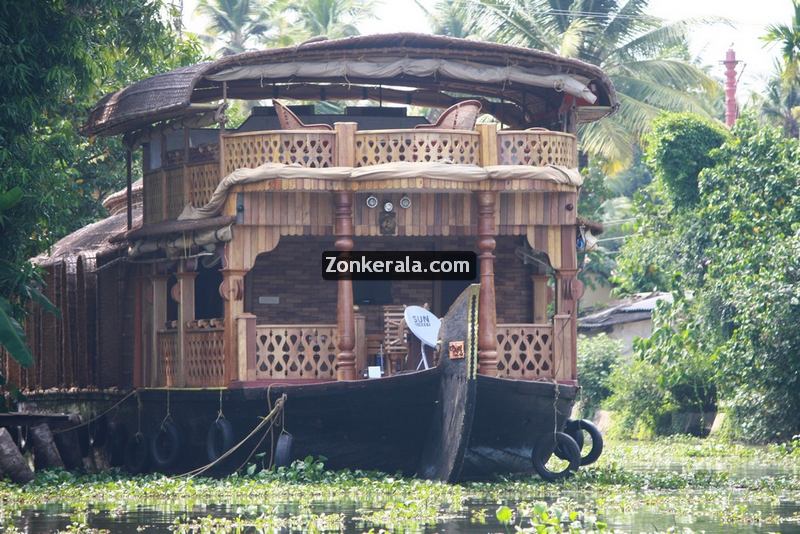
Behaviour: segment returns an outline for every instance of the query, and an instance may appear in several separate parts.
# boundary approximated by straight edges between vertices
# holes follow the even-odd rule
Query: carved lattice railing
[[[193,387],[211,387],[224,385],[225,358],[224,353],[224,329],[219,319],[209,321],[193,321],[186,330],[184,351],[185,357],[185,370],[186,386]]]
[[[536,166],[559,165],[571,168],[578,167],[577,154],[577,142],[574,135],[546,130],[532,130],[528,131],[497,131],[498,155],[498,163],[502,165],[525,165]]]
[[[239,168],[254,168],[269,162],[273,163],[296,164],[307,167],[329,167],[334,165],[336,135],[334,131],[320,130],[282,130],[284,131],[232,134],[223,137],[224,171],[225,176]]]
[[[178,330],[164,330],[157,333],[158,358],[156,358],[156,378],[158,386],[173,387],[176,383],[176,367],[178,359]]]
[[[444,162],[460,164],[479,164],[480,156],[480,137],[477,132],[456,130],[436,130],[418,129],[416,130],[389,130],[357,132],[355,138],[355,159],[357,167],[396,162]]]
[[[188,166],[186,170],[189,187],[188,197],[186,201],[195,207],[200,207],[206,204],[210,200],[212,195],[220,181],[220,168],[217,162],[197,164]]]
[[[336,325],[256,325],[256,350],[255,373],[256,379],[290,379],[331,380],[335,379],[336,338]]]
[[[549,325],[525,324],[497,324],[498,355],[498,377],[513,378],[531,380],[555,377],[555,367],[553,345],[553,327]]]

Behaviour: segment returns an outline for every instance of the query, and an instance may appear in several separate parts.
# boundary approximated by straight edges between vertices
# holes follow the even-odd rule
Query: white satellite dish
[[[406,324],[413,334],[422,342],[421,351],[421,358],[417,369],[423,366],[427,370],[429,367],[425,352],[425,346],[436,348],[438,341],[438,336],[441,325],[441,320],[428,310],[419,306],[409,306],[405,308],[404,317]]]

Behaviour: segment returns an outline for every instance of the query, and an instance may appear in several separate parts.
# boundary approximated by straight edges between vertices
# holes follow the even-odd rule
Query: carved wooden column
[[[232,269],[222,269],[223,281],[220,287],[220,294],[224,302],[224,351],[225,365],[224,386],[233,381],[247,378],[239,376],[239,333],[238,318],[243,312],[244,300],[244,277],[247,271]]]
[[[477,192],[478,208],[478,224],[477,228],[480,269],[479,315],[478,340],[479,362],[479,373],[495,377],[497,373],[498,358],[497,353],[496,318],[496,310],[494,276],[494,251],[496,244],[494,237],[496,233],[495,214],[496,193],[487,191]]]
[[[180,261],[179,273],[176,273],[178,293],[180,299],[178,307],[178,318],[177,322],[178,326],[177,349],[178,361],[176,364],[176,387],[184,387],[186,384],[186,361],[188,353],[187,342],[187,332],[188,328],[187,324],[195,319],[195,280],[197,273],[187,268],[185,261]]]
[[[159,370],[164,369],[163,358],[158,341],[158,332],[165,329],[165,325],[167,318],[167,288],[169,276],[168,274],[154,272],[150,279],[151,280],[152,300],[152,322],[150,330],[151,338],[151,348],[152,360],[150,366],[150,386],[166,386],[166,372],[164,375],[164,381],[162,384]]]
[[[337,380],[356,380],[356,375],[354,347],[355,349],[355,316],[353,308],[353,292],[352,279],[340,279],[337,281],[338,287],[337,312],[338,344],[338,351],[336,359]],[[334,235],[336,236],[335,247],[337,251],[348,252],[353,250],[354,244],[352,237],[353,233],[353,193],[349,191],[336,191],[334,195],[335,217],[335,226]]]

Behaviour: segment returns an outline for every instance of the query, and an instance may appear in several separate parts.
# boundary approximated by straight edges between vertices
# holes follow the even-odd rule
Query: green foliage
[[[611,395],[611,374],[620,363],[621,359],[621,343],[603,334],[591,337],[579,336],[578,341],[578,372],[581,388],[581,403],[582,417],[591,417],[605,399]]]
[[[645,149],[647,163],[658,179],[662,180],[674,206],[693,206],[698,200],[698,175],[702,169],[712,166],[714,162],[711,153],[727,139],[727,132],[723,126],[700,116],[689,113],[665,113],[656,118],[652,123],[652,129],[645,139]]]
[[[145,0],[67,0],[55,2],[0,2],[0,91],[3,95],[3,104],[0,108],[0,253],[0,294],[6,304],[3,310],[8,319],[3,340],[24,363],[30,363],[29,355],[19,350],[19,323],[23,320],[26,302],[33,299],[46,304],[35,287],[41,280],[27,261],[59,238],[104,214],[101,199],[124,186],[124,148],[118,139],[91,140],[81,137],[78,132],[90,107],[105,93],[143,77],[199,60],[198,41],[179,39],[162,17],[162,3]]]
[[[686,404],[697,407],[710,405],[717,395],[728,409],[735,433],[740,437],[762,441],[784,440],[800,432],[800,332],[795,325],[800,323],[800,141],[786,138],[777,128],[761,127],[753,117],[744,116],[724,144],[714,152],[712,165],[699,172],[697,204],[682,210],[673,210],[667,194],[655,184],[636,203],[640,215],[639,234],[624,245],[619,264],[619,278],[625,288],[634,289],[648,283],[679,290],[674,307],[657,312],[654,335],[637,349],[639,367],[653,366],[663,402],[646,415],[648,425],[655,425],[658,414]],[[635,404],[630,386],[621,384],[617,405],[633,414],[646,412]]]
[[[650,0],[612,0],[587,4],[577,0],[481,0],[468,3],[467,23],[474,23],[481,31],[481,36],[493,41],[529,47],[583,60],[601,67],[614,82],[620,105],[618,112],[610,118],[581,126],[581,147],[592,157],[599,157],[619,168],[633,160],[637,143],[661,110],[694,112],[710,116],[714,114],[714,105],[721,93],[721,86],[700,67],[691,61],[687,44],[690,33],[701,25],[699,21],[681,20],[668,23],[645,13]]]

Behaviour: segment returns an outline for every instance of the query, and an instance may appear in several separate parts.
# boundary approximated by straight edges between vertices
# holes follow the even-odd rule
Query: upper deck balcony
[[[475,130],[459,130],[426,128],[424,117],[405,116],[405,108],[372,108],[373,115],[363,108],[355,109],[359,114],[317,116],[306,115],[310,122],[323,120],[335,125],[334,130],[316,129],[280,130],[275,117],[269,110],[256,108],[256,112],[240,128],[222,133],[214,129],[197,129],[170,132],[145,146],[144,220],[146,224],[177,218],[187,203],[198,208],[207,202],[222,178],[239,169],[257,167],[268,162],[317,169],[335,167],[363,168],[401,162],[412,163],[453,163],[452,173],[458,175],[461,166],[517,166],[546,167],[552,165],[573,169],[577,167],[577,143],[575,135],[538,128],[523,130],[497,130],[495,125],[478,125]],[[358,190],[358,184],[352,180],[347,186]],[[401,128],[385,128],[396,123]],[[380,129],[360,129],[366,126]],[[385,116],[388,109],[393,116]]]

